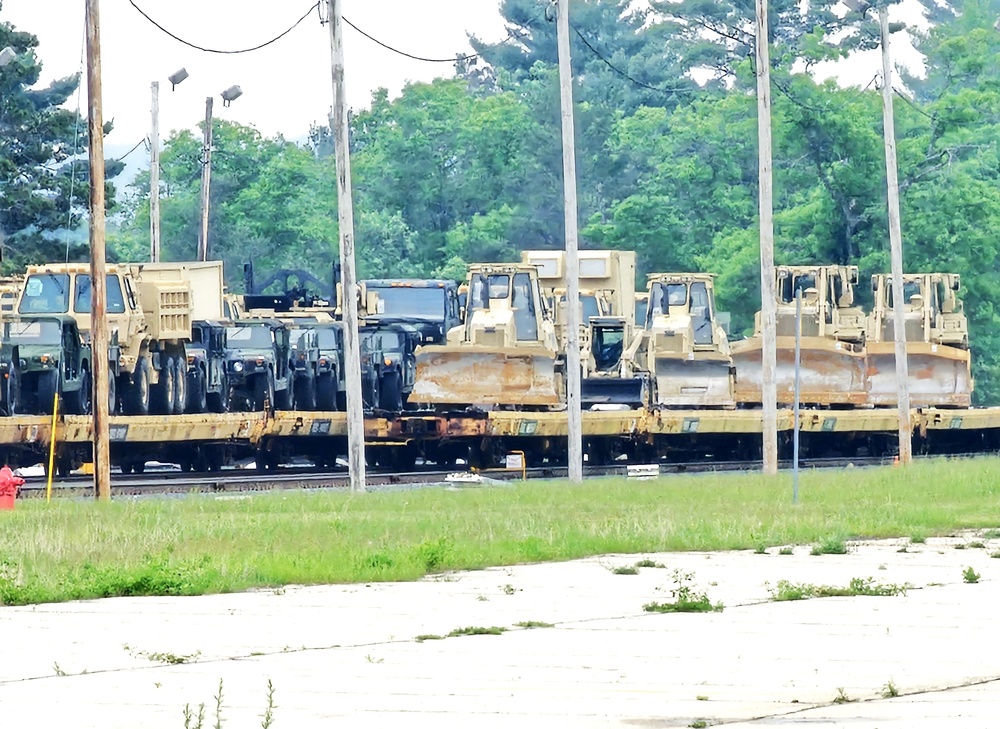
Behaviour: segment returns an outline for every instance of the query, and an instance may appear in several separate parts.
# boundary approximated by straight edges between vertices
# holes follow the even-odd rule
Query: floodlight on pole
[[[857,13],[864,17],[869,9],[873,7],[872,3],[861,0],[842,0],[844,4],[852,11]]]
[[[183,67],[167,77],[171,84],[171,90],[173,91],[176,87],[179,84],[189,77],[189,73]]]
[[[240,97],[243,93],[239,85],[234,85],[221,92],[224,107],[228,107],[232,101]]]
[[[1,68],[7,65],[15,59],[17,55],[13,48],[8,46],[0,50],[0,68]]]

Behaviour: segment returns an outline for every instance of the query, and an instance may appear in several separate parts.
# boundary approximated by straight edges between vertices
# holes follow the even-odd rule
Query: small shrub
[[[840,704],[851,703],[856,700],[850,698],[842,687],[838,687],[837,689],[838,695],[833,699],[833,703]]]
[[[846,543],[843,539],[836,537],[828,537],[812,547],[811,554],[815,556],[830,554],[842,555],[848,553],[848,548]]]
[[[662,563],[656,562],[650,559],[644,559],[635,563],[635,568],[665,568],[665,565]]]
[[[967,548],[970,549],[985,549],[985,544],[983,541],[975,540],[968,543]]]
[[[763,544],[759,544],[754,548],[754,553],[759,555],[767,553],[767,545]]]
[[[964,582],[969,584],[973,584],[977,583],[982,576],[978,573],[971,566],[966,568],[963,572],[963,578]]]
[[[898,697],[899,693],[898,689],[894,683],[891,678],[885,685],[882,690],[882,698],[891,698]]]
[[[1000,539],[1000,529],[993,528],[985,530],[982,534],[982,538],[987,540],[994,539]]]
[[[995,551],[990,554],[990,557],[995,559],[1000,558],[1000,551]]]
[[[555,624],[541,621],[522,621],[515,623],[515,626],[525,629],[548,628],[553,628]]]
[[[699,719],[691,722],[688,726],[692,729],[704,729],[709,726],[705,720]]]
[[[778,553],[780,555],[785,556],[794,555],[794,548],[790,546],[786,546],[781,548]]]
[[[633,566],[619,566],[611,569],[611,572],[616,575],[638,575],[638,569]]]
[[[926,535],[918,532],[911,535],[910,540],[912,544],[926,544]]]
[[[497,626],[485,627],[472,626],[472,627],[457,628],[448,633],[448,637],[453,637],[477,635],[499,635],[506,631],[506,628]]]
[[[674,586],[671,590],[671,596],[674,598],[673,602],[652,602],[644,605],[643,610],[647,612],[667,613],[684,612],[721,612],[725,607],[720,603],[712,604],[706,593],[702,592],[696,592],[692,586],[693,574],[675,570],[673,574]]]
[[[847,587],[843,587],[824,585],[815,585],[807,583],[792,583],[785,580],[779,581],[774,588],[768,587],[773,600],[777,602],[801,600],[814,598],[858,596],[892,596],[904,594],[909,586],[903,585],[876,583],[873,578],[853,578]]]
[[[417,636],[416,636],[414,640],[419,643],[421,643],[430,640],[443,640],[444,636],[433,634],[422,634]]]

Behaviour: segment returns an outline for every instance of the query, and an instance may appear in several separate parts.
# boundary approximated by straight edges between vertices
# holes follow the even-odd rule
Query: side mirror
[[[878,285],[877,278],[876,276],[872,276],[871,283],[871,288],[873,293],[877,293],[878,289]]]
[[[953,276],[951,283],[951,287],[952,291],[956,292],[960,290],[961,283],[960,282],[960,275],[957,274]]]

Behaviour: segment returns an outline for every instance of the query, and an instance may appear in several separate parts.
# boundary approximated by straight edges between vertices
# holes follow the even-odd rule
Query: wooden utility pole
[[[583,482],[582,420],[581,403],[580,309],[579,282],[577,182],[575,156],[575,132],[569,16],[569,0],[559,0],[557,11],[557,26],[563,150],[565,245],[567,295],[567,338],[566,359],[568,438],[568,475],[571,482]]]
[[[160,200],[159,189],[160,158],[159,141],[159,83],[155,81],[151,83],[152,101],[151,113],[150,164],[150,209],[151,261],[157,263],[160,259],[160,215],[159,204]]]
[[[88,121],[90,178],[89,233],[91,253],[91,329],[93,385],[92,389],[94,482],[96,499],[110,500],[109,407],[109,336],[106,315],[105,196],[105,163],[104,159],[99,0],[86,0],[86,30],[88,82]]]
[[[912,430],[910,420],[910,404],[908,380],[903,291],[903,268],[896,147],[894,129],[892,73],[887,5],[880,5],[879,13],[883,74],[883,116],[887,182],[888,218],[891,253],[892,293],[898,408],[899,462],[905,465],[912,461]]]
[[[768,13],[768,0],[756,0],[756,56],[758,115],[759,166],[760,271],[761,275],[762,381],[762,431],[763,473],[776,475],[778,468],[776,366],[776,309],[774,255],[772,164],[771,98],[769,64]]]
[[[347,397],[348,456],[351,490],[357,492],[366,491],[365,428],[362,394],[358,326],[358,301],[355,268],[354,227],[349,142],[348,111],[344,79],[345,69],[342,35],[342,15],[341,0],[327,0],[329,9],[328,20],[330,31],[333,95],[334,101],[332,114],[336,164],[342,292]]]
[[[213,97],[206,97],[206,112],[204,126],[203,159],[201,194],[201,224],[199,238],[198,261],[207,261],[209,249],[208,243],[209,229],[210,194],[212,147],[213,137],[212,132],[213,110]]]

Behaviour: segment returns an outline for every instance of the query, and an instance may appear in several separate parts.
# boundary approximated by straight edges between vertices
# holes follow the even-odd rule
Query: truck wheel
[[[12,363],[8,366],[8,375],[2,380],[2,410],[4,415],[12,416],[16,414],[17,410],[18,387],[17,372]]]
[[[192,413],[205,413],[208,409],[208,402],[207,385],[205,373],[199,369],[187,376],[187,412]]]
[[[295,385],[295,398],[294,409],[299,410],[312,411],[316,410],[317,403],[316,392],[316,380],[312,377],[297,378]]]
[[[39,376],[37,386],[38,412],[42,414],[51,415],[53,411],[53,406],[59,378],[59,371],[53,371],[44,373]]]
[[[256,375],[253,384],[253,392],[252,403],[254,411],[264,411],[266,404],[268,404],[272,410],[275,406],[274,397],[274,383],[270,373],[260,375]]]
[[[402,400],[401,379],[398,372],[391,372],[386,375],[382,381],[379,396],[379,407],[384,410],[392,412],[400,412],[402,409]]]
[[[66,393],[64,397],[66,403],[65,407],[67,414],[86,415],[90,413],[92,403],[91,398],[91,379],[89,371],[84,367],[81,372],[81,380],[79,389],[73,392]]]
[[[176,387],[175,378],[176,370],[173,358],[167,358],[160,372],[159,382],[152,390],[153,400],[152,407],[156,414],[172,414],[174,410],[174,400],[176,393]]]
[[[211,392],[206,395],[207,410],[202,412],[224,413],[229,410],[226,392]]]
[[[285,389],[275,392],[276,404],[276,409],[284,411],[288,411],[293,409],[293,401],[294,379],[292,375],[289,375]]]
[[[139,357],[135,369],[131,376],[128,388],[125,394],[125,412],[132,415],[148,415],[150,405],[150,381],[149,362],[146,357]]]
[[[335,380],[332,374],[322,374],[315,382],[316,396],[316,405],[319,410],[324,411],[333,411],[338,409],[337,404],[337,393]]]
[[[113,372],[109,372],[109,376],[108,391],[109,395],[108,410],[109,416],[116,415],[118,410],[117,389],[117,378]]]
[[[173,414],[179,415],[184,413],[187,405],[187,383],[186,362],[183,358],[179,358],[174,361],[175,368],[174,383],[175,390],[174,393],[174,399]]]

